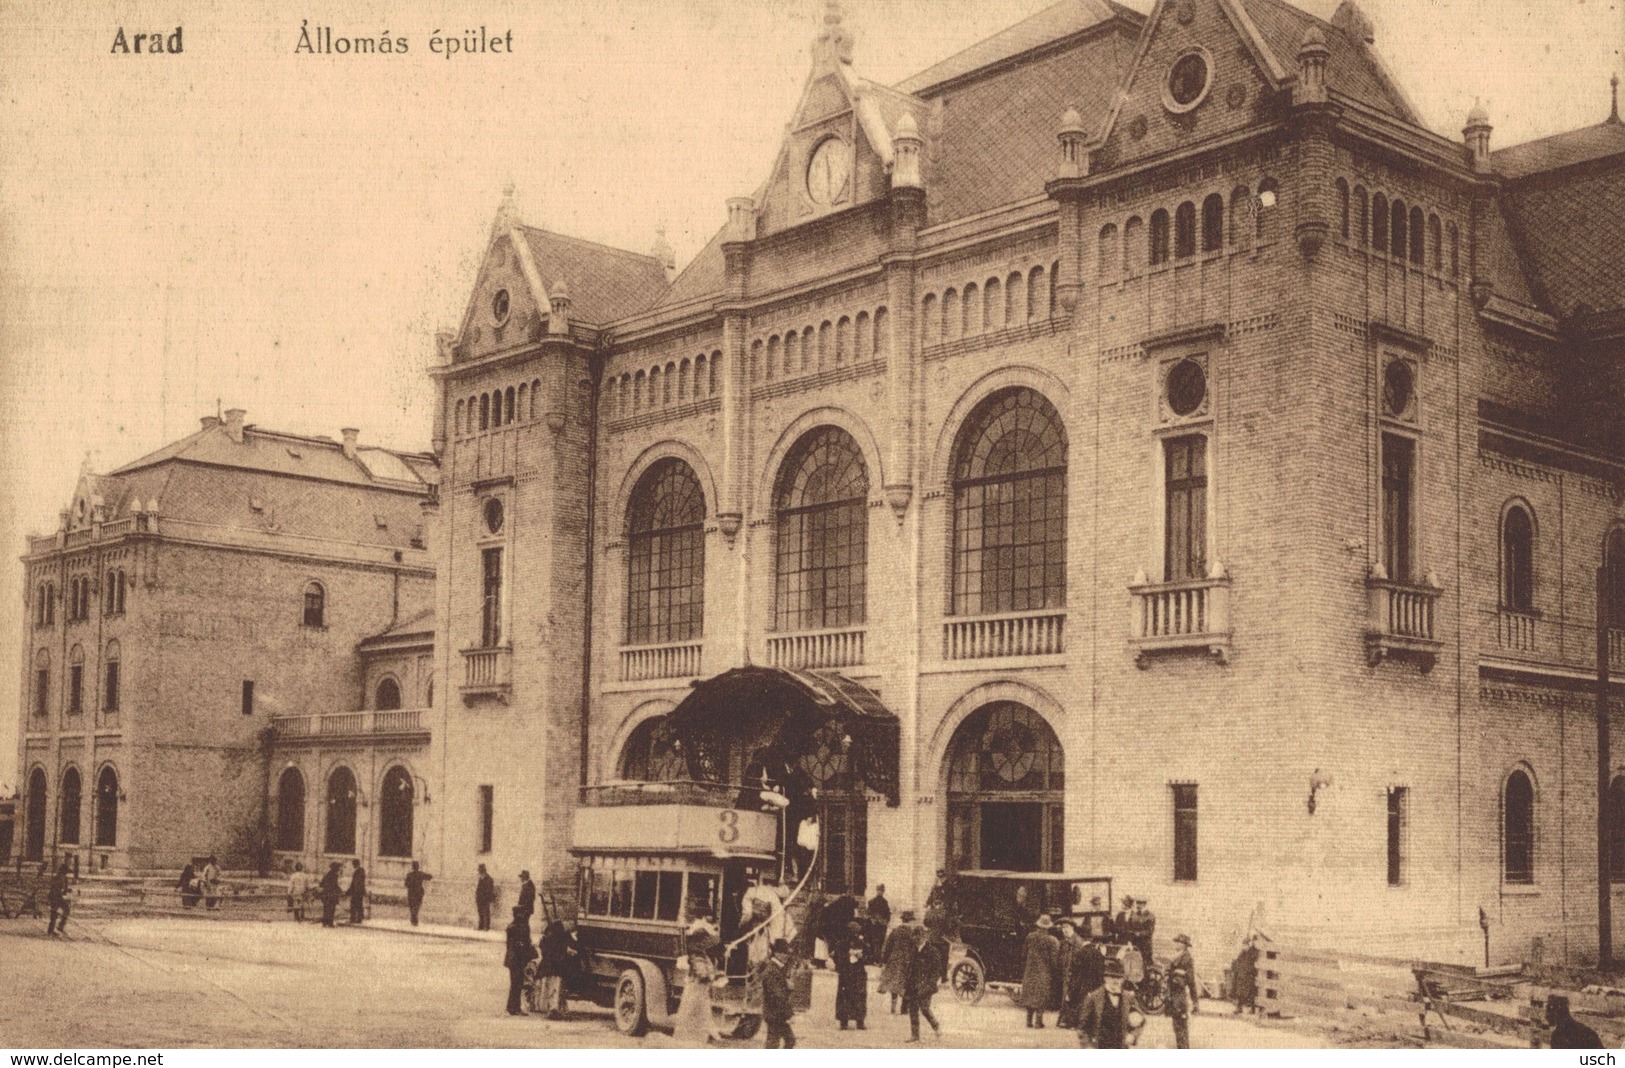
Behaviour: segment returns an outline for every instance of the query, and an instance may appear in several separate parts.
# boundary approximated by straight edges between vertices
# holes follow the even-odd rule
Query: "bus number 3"
[[[718,837],[719,841],[725,844],[732,844],[740,838],[739,824],[739,814],[737,810],[720,810]]]

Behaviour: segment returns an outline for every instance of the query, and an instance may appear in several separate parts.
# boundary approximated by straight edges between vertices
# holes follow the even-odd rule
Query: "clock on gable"
[[[814,204],[825,207],[839,203],[848,198],[851,181],[852,150],[840,137],[824,138],[813,150],[810,156],[806,176],[807,193]]]

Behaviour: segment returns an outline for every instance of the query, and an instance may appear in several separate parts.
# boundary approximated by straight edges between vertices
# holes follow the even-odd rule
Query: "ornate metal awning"
[[[815,735],[827,728],[838,730],[843,741],[850,739],[849,753],[855,773],[868,788],[884,794],[893,808],[900,803],[898,780],[900,727],[897,717],[872,690],[836,672],[827,670],[799,670],[746,666],[695,683],[692,691],[667,718],[668,729],[679,744],[692,776],[701,781],[724,781],[729,747],[741,737],[761,738],[763,750],[790,766],[815,747]]]

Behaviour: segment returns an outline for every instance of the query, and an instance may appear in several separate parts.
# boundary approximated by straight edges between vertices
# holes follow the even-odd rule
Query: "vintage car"
[[[668,1025],[680,1003],[686,978],[687,932],[697,914],[719,919],[725,980],[711,986],[714,1035],[749,1039],[761,1025],[761,1002],[752,943],[764,938],[743,906],[749,889],[765,876],[782,873],[777,815],[739,807],[739,786],[679,781],[653,783],[614,783],[584,788],[574,821],[572,853],[578,857],[579,875],[576,921],[582,967],[566,980],[566,997],[612,1008],[617,1029],[630,1036]],[[811,972],[800,966],[792,974],[792,994],[800,1011],[811,1005]]]
[[[970,1005],[979,1002],[988,989],[1019,989],[1025,964],[1024,943],[1039,916],[1047,913],[1052,920],[1071,919],[1085,938],[1102,943],[1111,942],[1112,881],[1109,877],[1050,873],[972,870],[954,874],[946,887],[942,912],[943,924],[952,940],[949,956],[948,979],[955,998]]]

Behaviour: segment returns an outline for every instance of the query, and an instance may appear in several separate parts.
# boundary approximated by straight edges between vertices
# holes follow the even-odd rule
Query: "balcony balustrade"
[[[767,636],[768,666],[787,669],[824,668],[838,668],[860,665],[865,662],[865,628],[845,628],[801,632],[790,634]]]
[[[1515,611],[1502,608],[1497,615],[1497,644],[1501,650],[1517,654],[1533,654],[1537,652],[1537,628],[1538,616],[1532,613]]]
[[[1229,576],[1216,564],[1208,578],[1155,584],[1142,581],[1144,576],[1137,576],[1129,591],[1133,599],[1133,630],[1129,641],[1135,651],[1137,667],[1147,668],[1152,654],[1192,649],[1208,653],[1219,663],[1227,663],[1230,653]]]
[[[1431,670],[1443,645],[1436,631],[1436,605],[1443,591],[1434,575],[1430,573],[1421,585],[1389,580],[1378,566],[1368,578],[1369,615],[1366,640],[1369,663],[1374,667],[1390,655],[1416,659],[1424,673]]]
[[[700,641],[624,647],[620,652],[620,682],[633,682],[649,680],[694,678],[700,675],[703,645]]]
[[[943,659],[953,660],[1061,655],[1064,651],[1064,636],[1066,616],[1065,611],[1039,611],[950,618],[944,622]]]
[[[272,724],[280,744],[312,744],[337,739],[419,736],[426,741],[429,734],[424,709],[400,709],[396,710],[363,710],[335,713],[323,713],[272,717]]]
[[[483,698],[491,698],[505,704],[511,695],[512,679],[512,648],[503,646],[471,648],[462,650],[465,667],[464,681],[460,691],[466,705]]]

